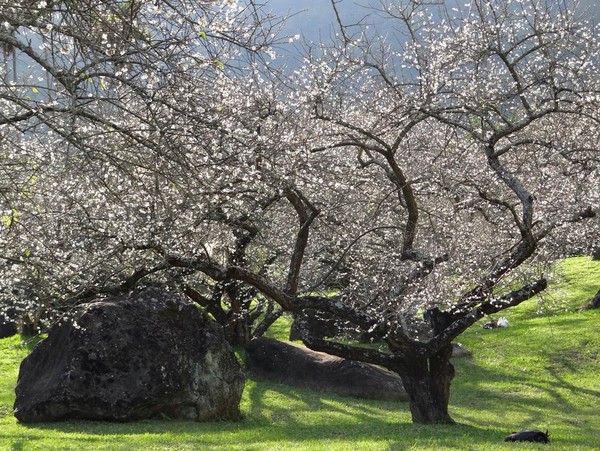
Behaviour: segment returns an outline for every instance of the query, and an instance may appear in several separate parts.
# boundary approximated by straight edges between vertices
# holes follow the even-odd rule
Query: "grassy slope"
[[[543,449],[543,445],[523,444],[504,444],[504,434],[524,428],[549,428],[553,440],[552,449],[597,449],[600,432],[597,416],[600,406],[600,336],[597,332],[600,311],[574,312],[581,305],[596,292],[600,283],[600,263],[582,259],[569,259],[551,296],[561,301],[542,305],[531,302],[506,313],[512,327],[501,330],[484,330],[476,326],[461,337],[461,341],[474,352],[473,358],[456,360],[457,375],[452,388],[451,413],[461,424],[453,427],[412,425],[406,404],[362,401],[301,390],[262,380],[248,380],[242,403],[245,418],[242,422],[201,424],[186,422],[149,421],[125,424],[90,422],[72,422],[30,425],[19,425],[11,414],[18,363],[29,350],[15,338],[0,340],[0,450],[96,449],[117,450],[206,449],[241,450],[302,449],[310,450],[403,449]],[[284,326],[273,333],[285,334]]]

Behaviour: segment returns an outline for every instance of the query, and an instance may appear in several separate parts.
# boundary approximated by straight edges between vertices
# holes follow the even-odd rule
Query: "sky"
[[[331,27],[335,19],[330,0],[270,0],[267,7],[278,15],[285,15],[291,13],[284,32],[289,35],[301,34],[310,40],[316,41],[329,38]],[[353,23],[369,14],[368,20],[375,26],[382,26],[383,20],[367,8],[368,5],[379,5],[382,0],[339,0],[338,7],[345,23]],[[600,0],[579,0],[581,13],[585,12],[585,16],[596,23],[600,23]],[[469,2],[469,0],[442,0],[450,7],[457,5],[461,6]]]

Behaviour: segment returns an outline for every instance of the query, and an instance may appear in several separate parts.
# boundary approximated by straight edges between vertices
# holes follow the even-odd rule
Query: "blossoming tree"
[[[2,285],[34,285],[34,302],[60,308],[157,280],[190,296],[227,327],[240,343],[263,332],[280,312],[312,309],[336,316],[382,339],[385,350],[303,336],[311,348],[384,366],[402,376],[415,423],[452,423],[447,403],[454,370],[450,361],[452,341],[478,320],[531,298],[546,289],[547,262],[598,232],[600,103],[598,30],[581,22],[563,0],[474,0],[456,12],[441,7],[440,2],[398,1],[377,12],[395,23],[397,34],[379,38],[361,25],[346,26],[340,13],[337,36],[331,43],[305,44],[303,64],[289,68],[275,63],[279,22],[253,2],[98,0],[86,5],[72,1],[13,2],[1,11],[4,57],[0,126],[2,137]],[[332,279],[345,280],[332,290]],[[344,5],[333,1],[334,12]]]

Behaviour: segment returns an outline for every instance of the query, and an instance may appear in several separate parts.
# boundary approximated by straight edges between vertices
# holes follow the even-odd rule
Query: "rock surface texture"
[[[244,385],[244,377],[239,364],[224,338],[221,326],[204,318],[196,307],[175,294],[154,288],[146,288],[121,297],[92,302],[79,308],[71,319],[53,327],[47,336],[21,364],[17,386],[14,414],[20,422],[34,422],[73,419],[128,421],[146,418],[172,418],[202,421],[239,418],[239,404]]]
[[[312,389],[361,398],[381,400],[402,401],[407,401],[408,397],[399,376],[384,369],[364,363],[340,358],[323,353],[313,351],[296,344],[283,342],[268,338],[259,338],[251,341],[246,348],[246,361],[248,369],[258,376]]]
[[[600,290],[598,290],[598,291],[596,294],[589,302],[587,309],[596,309],[600,308]]]
[[[11,310],[5,311],[7,312],[0,311],[0,339],[10,337],[18,333],[16,322],[14,318],[14,312]]]

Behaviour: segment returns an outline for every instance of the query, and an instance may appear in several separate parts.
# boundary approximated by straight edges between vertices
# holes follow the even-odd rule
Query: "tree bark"
[[[304,342],[310,349],[336,355],[340,357],[379,365],[398,374],[401,378],[405,389],[409,397],[409,405],[414,423],[429,424],[455,424],[448,411],[450,387],[454,374],[454,368],[450,361],[452,353],[452,347],[451,343],[441,347],[437,353],[429,356],[419,352],[415,349],[408,354],[402,356],[398,353],[388,353],[366,348],[361,348],[316,338],[306,334],[302,337]]]
[[[244,318],[234,314],[230,316],[230,320],[223,328],[226,339],[231,345],[236,346],[247,346],[250,341],[251,337],[250,327],[245,323]]]
[[[450,385],[455,373],[454,368],[450,361],[452,350],[451,344],[444,347],[436,354],[428,358],[411,358],[405,366],[404,370],[400,373],[404,386],[409,396],[409,403],[413,423],[432,424],[456,424],[448,412]]]

